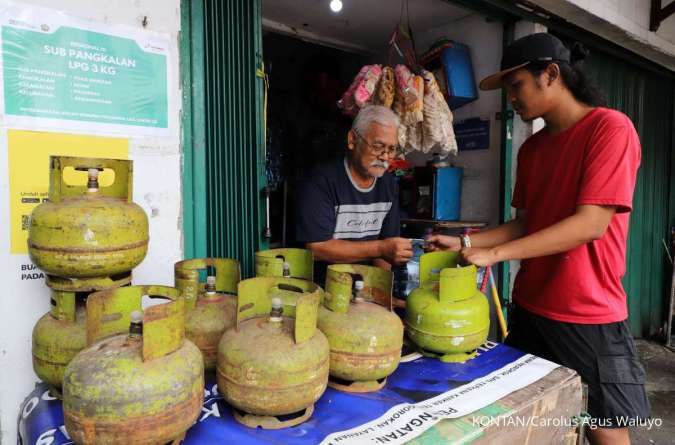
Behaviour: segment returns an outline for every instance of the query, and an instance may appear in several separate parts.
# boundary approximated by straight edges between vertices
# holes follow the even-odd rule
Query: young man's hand
[[[486,248],[467,248],[469,247],[461,249],[461,254],[465,261],[480,267],[486,267],[491,266],[497,262],[502,261],[498,258],[494,249]]]
[[[457,252],[461,250],[461,242],[459,237],[442,235],[433,235],[425,239],[426,243],[427,250],[430,251],[448,250]]]
[[[408,239],[397,237],[392,237],[381,240],[381,257],[391,264],[402,264],[407,262],[412,258],[413,254],[412,243],[410,239]]]

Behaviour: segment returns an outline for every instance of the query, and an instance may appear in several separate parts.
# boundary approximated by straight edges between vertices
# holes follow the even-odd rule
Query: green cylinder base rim
[[[365,393],[378,391],[386,385],[387,378],[386,377],[382,379],[365,381],[356,381],[336,380],[329,376],[328,386],[339,391],[350,393]]]
[[[87,292],[103,290],[125,286],[131,284],[132,278],[132,273],[130,271],[125,273],[109,276],[86,278],[69,278],[46,274],[46,285],[54,290],[68,292]]]
[[[314,406],[313,404],[304,409],[304,413],[288,419],[289,415],[281,416],[271,416],[257,415],[241,411],[233,407],[233,414],[236,421],[248,427],[253,428],[259,428],[273,430],[286,428],[298,425],[308,420],[312,415],[314,411]]]
[[[477,349],[465,352],[447,353],[439,353],[419,348],[419,352],[425,357],[436,358],[445,363],[463,363],[477,356]]]

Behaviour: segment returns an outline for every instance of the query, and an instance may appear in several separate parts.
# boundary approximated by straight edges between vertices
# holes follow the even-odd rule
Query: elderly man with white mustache
[[[399,118],[387,107],[370,105],[362,108],[354,120],[347,138],[347,151],[345,157],[319,166],[301,188],[296,204],[297,212],[296,239],[313,252],[315,260],[315,282],[324,285],[327,264],[348,263],[370,264],[389,269],[391,265],[406,263],[413,255],[411,241],[400,237],[400,222],[398,206],[398,185],[387,169],[397,150]]]

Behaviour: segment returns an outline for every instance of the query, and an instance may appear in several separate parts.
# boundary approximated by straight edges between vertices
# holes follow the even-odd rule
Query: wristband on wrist
[[[471,246],[471,241],[468,235],[464,234],[460,235],[459,235],[461,247],[464,248],[470,248]]]

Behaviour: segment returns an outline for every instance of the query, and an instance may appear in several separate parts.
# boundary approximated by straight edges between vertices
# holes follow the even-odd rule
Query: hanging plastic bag
[[[409,106],[418,100],[418,93],[415,88],[413,75],[406,65],[397,65],[395,68],[396,87],[402,95],[403,101],[406,106]]]
[[[424,85],[424,94],[422,136],[421,150],[426,153],[433,151],[442,153],[446,155],[450,153],[457,154],[457,145],[452,124],[453,120],[453,116],[445,99],[439,88],[434,75],[428,71],[423,71]]]
[[[423,135],[423,122],[416,122],[416,123],[410,124],[406,126],[406,143],[404,147],[404,153],[408,153],[414,151],[422,151]]]
[[[363,79],[357,87],[354,96],[356,104],[360,109],[368,103],[377,86],[382,74],[382,65],[370,65]]]
[[[394,99],[392,105],[392,109],[399,118],[398,137],[398,143],[400,148],[405,152],[405,148],[407,143],[407,127],[404,122],[405,109],[405,105],[403,96],[400,90],[397,85],[395,85],[394,92]]]
[[[367,65],[362,68],[354,79],[349,87],[345,92],[342,97],[337,103],[338,108],[342,110],[345,115],[355,116],[357,111],[358,111],[356,105],[354,98],[354,94],[359,84],[360,84],[369,68]]]
[[[355,117],[361,107],[367,103],[374,91],[380,78],[382,71],[381,65],[365,65],[359,72],[347,90],[337,104],[344,114]]]
[[[411,86],[415,92],[416,100],[406,106],[406,124],[413,124],[422,122],[424,118],[423,111],[424,87],[424,79],[420,76],[412,76]]]
[[[371,97],[371,103],[374,105],[380,105],[388,108],[392,108],[395,95],[395,89],[394,72],[391,67],[386,66],[382,70],[382,74],[375,92]]]

